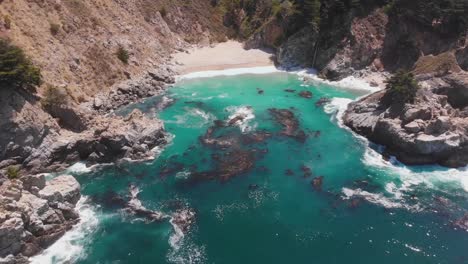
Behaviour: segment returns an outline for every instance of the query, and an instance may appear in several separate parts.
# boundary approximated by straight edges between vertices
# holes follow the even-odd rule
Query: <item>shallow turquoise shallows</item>
[[[321,83],[304,84],[296,74],[276,73],[261,75],[244,75],[182,80],[164,95],[150,99],[122,110],[121,115],[137,108],[150,116],[157,116],[164,120],[167,131],[174,137],[155,162],[122,164],[103,167],[92,172],[76,174],[98,222],[81,231],[87,233],[71,242],[80,248],[78,263],[207,263],[229,264],[252,263],[344,263],[348,264],[445,263],[449,264],[468,263],[468,232],[456,228],[454,223],[464,215],[468,208],[468,170],[450,170],[438,167],[407,167],[382,159],[375,148],[340,125],[337,116],[349,101],[366,93],[340,88]],[[248,157],[254,166],[226,180],[220,180],[220,160],[231,150],[202,145],[201,138],[217,119],[226,121],[239,115],[245,117],[231,126],[217,129],[213,137],[234,139],[257,132],[271,132],[271,137],[261,142],[235,142],[235,148],[244,153],[255,153]],[[196,222],[184,236],[175,234],[170,222],[150,223],[121,211],[115,197],[127,198],[130,183],[141,189],[140,200],[149,209],[170,213],[180,206],[192,208],[196,213]],[[272,115],[271,108],[291,110],[307,137],[306,141],[281,134],[282,128]],[[211,172],[212,179],[193,179],[200,172]],[[310,91],[314,95],[310,99],[299,96],[300,91]],[[158,110],[171,99],[176,101],[164,110]],[[55,262],[60,263],[60,257],[55,256]]]

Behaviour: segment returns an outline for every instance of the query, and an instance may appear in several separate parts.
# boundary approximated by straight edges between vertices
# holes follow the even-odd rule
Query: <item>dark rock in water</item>
[[[183,170],[185,166],[183,163],[177,162],[173,162],[169,160],[167,165],[164,166],[159,173],[160,178],[167,178],[167,177],[175,174]]]
[[[257,168],[257,171],[262,173],[266,173],[270,172],[270,168],[269,170],[266,166],[261,166]]]
[[[283,91],[290,93],[294,93],[297,91],[293,89],[286,89]]]
[[[314,189],[318,191],[321,191],[322,189],[324,177],[322,176],[317,177],[313,178],[312,182],[311,183]]]
[[[457,220],[453,222],[453,225],[457,228],[459,228],[463,230],[468,232],[468,214],[467,212],[464,216]]]
[[[289,176],[293,176],[295,174],[294,171],[290,170],[292,169],[288,169],[285,171],[285,175]]]
[[[194,101],[186,101],[183,103],[196,106],[197,108],[201,108],[204,107],[205,103],[204,102]]]
[[[140,191],[137,186],[131,185],[129,189],[130,195],[130,200],[127,204],[125,211],[134,215],[145,218],[146,220],[151,222],[156,221],[160,221],[167,217],[167,216],[162,213],[163,212],[153,211],[148,209],[143,206],[141,202],[138,198],[138,193],[139,195]]]
[[[178,229],[182,231],[183,233],[187,233],[192,225],[196,222],[195,221],[196,214],[194,210],[190,208],[186,208],[178,210],[175,213],[171,214],[171,218],[170,222],[174,227],[174,229]]]
[[[353,199],[349,200],[348,207],[352,208],[353,209],[357,208],[362,204],[363,200],[362,198],[351,198]]]
[[[259,189],[259,186],[256,184],[251,184],[248,186],[248,190],[250,191]]]
[[[238,122],[243,122],[245,118],[245,116],[240,116],[242,115],[238,116],[237,116],[228,121],[228,125],[231,126],[235,125]]]
[[[295,116],[293,112],[287,109],[282,109],[270,108],[269,111],[276,121],[282,125],[284,129],[281,132],[281,134],[290,137],[294,138],[298,141],[303,143],[307,140],[307,136],[303,130],[299,130],[299,122]]]
[[[246,173],[254,167],[256,158],[253,152],[242,150],[236,149],[227,152],[223,154],[213,154],[212,158],[215,163],[215,169],[210,171],[200,172],[191,172],[191,175],[187,183],[192,184],[197,184],[204,181],[217,180],[221,182],[225,182],[236,176]]]
[[[299,94],[299,96],[307,99],[311,99],[313,96],[312,92],[308,91],[301,91]]]
[[[103,193],[105,194],[100,195],[96,195],[92,196],[93,203],[94,202],[100,204],[106,208],[123,208],[127,205],[127,201],[121,196],[117,193],[114,191],[110,190]]]
[[[264,131],[258,131],[253,133],[245,134],[241,135],[241,143],[245,145],[249,145],[262,142],[271,137],[272,136],[271,133]]]
[[[257,88],[258,95],[259,94],[264,94],[264,90],[259,88]]]
[[[255,159],[254,155],[250,151],[237,150],[235,151],[227,152],[222,158],[218,165],[219,179],[222,181],[226,181],[233,177],[247,172],[253,168]]]
[[[316,107],[320,107],[325,105],[331,102],[331,99],[329,98],[323,97],[319,99],[315,104]]]
[[[313,131],[312,134],[314,138],[317,138],[321,136],[321,131]]]
[[[303,165],[302,167],[301,165],[301,170],[304,174],[303,173],[304,178],[308,178],[308,177],[312,176],[312,172],[311,168],[305,165]]]

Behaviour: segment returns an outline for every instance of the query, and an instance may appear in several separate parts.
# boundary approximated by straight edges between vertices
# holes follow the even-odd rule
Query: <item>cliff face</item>
[[[386,91],[381,91],[366,97],[350,105],[344,117],[345,124],[358,133],[379,144],[386,146],[387,153],[395,156],[401,161],[408,164],[439,164],[451,167],[458,167],[468,165],[468,72],[460,72],[434,78],[422,75],[418,76],[421,87],[417,93],[414,103],[408,103],[401,107],[387,106],[381,100]]]
[[[7,0],[0,3],[0,32],[2,37],[11,39],[14,44],[20,46],[41,70],[44,82],[36,95],[2,86],[0,90],[0,171],[12,165],[19,165],[31,172],[57,170],[79,160],[88,160],[92,162],[108,162],[123,157],[141,159],[151,157],[151,148],[164,143],[164,128],[159,120],[150,120],[139,113],[127,118],[100,115],[142,98],[159,94],[174,81],[173,72],[168,69],[170,54],[177,49],[182,49],[192,43],[207,44],[225,39],[225,31],[219,11],[207,0],[195,1],[135,0],[127,1],[87,0],[83,1],[71,0],[12,1]],[[67,99],[60,105],[45,108],[41,106],[41,100],[48,85],[56,86],[62,92],[60,96]],[[129,60],[122,60],[117,54],[119,50],[124,50]],[[130,120],[134,123],[134,127],[127,127]]]
[[[91,99],[94,94],[110,88],[114,84],[140,74],[145,70],[158,67],[167,62],[172,51],[182,48],[189,43],[209,43],[221,40],[225,36],[219,12],[213,8],[208,0],[197,1],[133,0],[128,1],[92,0],[39,0],[32,1],[24,0],[5,0],[0,5],[0,28],[2,35],[11,38],[15,44],[23,48],[26,52],[41,69],[46,83],[65,88],[75,101],[80,102]],[[129,54],[128,65],[119,60],[116,54],[119,47],[123,47]]]

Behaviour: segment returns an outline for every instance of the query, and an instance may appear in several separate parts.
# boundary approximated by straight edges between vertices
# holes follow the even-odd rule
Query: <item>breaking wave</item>
[[[87,203],[87,197],[82,197],[76,207],[80,217],[80,222],[52,245],[39,255],[33,257],[29,259],[33,264],[39,264],[72,263],[82,258],[86,257],[85,248],[90,241],[89,240],[92,236],[91,234],[97,229],[99,221],[94,208]]]
[[[254,130],[257,126],[257,124],[252,122],[255,118],[254,112],[252,108],[253,107],[245,106],[230,106],[226,108],[226,111],[230,113],[228,120],[231,120],[237,117],[242,117],[242,120],[239,120],[234,124],[238,126],[243,133],[248,132]]]

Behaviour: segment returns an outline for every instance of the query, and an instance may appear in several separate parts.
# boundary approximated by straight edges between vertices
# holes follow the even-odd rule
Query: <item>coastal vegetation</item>
[[[117,51],[116,54],[117,58],[122,62],[125,64],[128,64],[129,57],[129,53],[123,46],[119,46]]]
[[[34,90],[35,87],[40,85],[42,81],[40,69],[33,65],[32,61],[27,57],[22,49],[10,43],[10,41],[4,39],[0,39],[0,88],[21,88],[29,90]]]
[[[41,101],[42,106],[46,109],[56,106],[60,106],[65,104],[67,100],[66,101],[67,94],[63,91],[57,87],[52,85],[47,85],[42,98]]]
[[[402,70],[398,70],[396,74],[389,78],[386,82],[386,92],[383,98],[385,104],[389,105],[396,104],[413,103],[419,86],[412,73]]]
[[[8,178],[11,179],[16,179],[18,178],[20,173],[20,169],[19,166],[9,166],[8,168],[7,166],[6,173]]]

